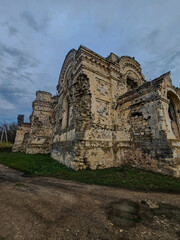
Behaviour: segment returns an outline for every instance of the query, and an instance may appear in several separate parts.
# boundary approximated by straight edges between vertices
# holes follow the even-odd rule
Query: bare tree
[[[2,141],[6,141],[6,142],[8,141],[12,143],[14,143],[16,134],[17,126],[17,124],[15,123],[11,123],[7,124],[5,123],[1,123],[0,126],[0,140]]]

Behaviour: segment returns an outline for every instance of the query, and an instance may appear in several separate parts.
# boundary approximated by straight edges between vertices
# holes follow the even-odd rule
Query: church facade
[[[120,57],[112,53],[106,58],[103,57],[81,45],[77,51],[73,49],[67,54],[62,67],[57,87],[58,94],[54,96],[47,92],[37,91],[35,100],[33,103],[33,111],[30,117],[30,123],[24,123],[22,114],[18,116],[18,128],[15,143],[13,147],[13,151],[23,151],[27,153],[51,153],[52,158],[76,170],[88,168],[94,169],[101,168],[115,167],[127,165],[150,170],[178,177],[180,176],[180,89],[173,87],[170,75],[170,71],[151,81],[146,81],[142,73],[140,64],[133,58],[126,56]]]

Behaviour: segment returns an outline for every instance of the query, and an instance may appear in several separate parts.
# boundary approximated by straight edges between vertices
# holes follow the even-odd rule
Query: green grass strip
[[[154,191],[167,192],[176,193],[180,193],[180,179],[160,174],[131,167],[124,166],[117,168],[113,168],[93,170],[83,170],[75,171],[63,165],[57,161],[51,158],[50,155],[38,154],[31,155],[31,154],[20,153],[4,152],[0,152],[0,164],[3,164],[12,168],[23,172],[28,175],[37,176],[43,176],[54,177],[69,180],[77,181],[90,184],[94,184],[125,188],[133,190]]]

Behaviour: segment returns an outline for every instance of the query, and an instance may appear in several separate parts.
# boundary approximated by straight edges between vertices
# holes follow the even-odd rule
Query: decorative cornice
[[[88,56],[93,57],[96,59],[101,61],[105,63],[103,64],[107,64],[109,62],[105,59],[107,58],[105,58],[93,51],[89,49],[88,48],[81,45],[80,44],[79,50],[78,48],[76,56],[78,59],[79,55],[82,55],[80,54],[84,53]]]

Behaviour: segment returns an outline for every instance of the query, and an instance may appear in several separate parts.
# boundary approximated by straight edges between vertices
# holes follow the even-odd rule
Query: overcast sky
[[[85,46],[105,57],[107,57],[111,51],[120,56],[127,55],[134,57],[141,64],[143,73],[147,81],[153,79],[170,70],[173,82],[176,87],[180,87],[180,0],[66,0],[0,0],[0,122],[7,122],[16,121],[17,114],[25,114],[27,120],[32,111],[32,102],[35,98],[35,92],[38,90],[50,91],[52,94],[56,94],[56,87],[61,67],[65,57],[69,50],[73,48],[77,49],[80,44]]]

